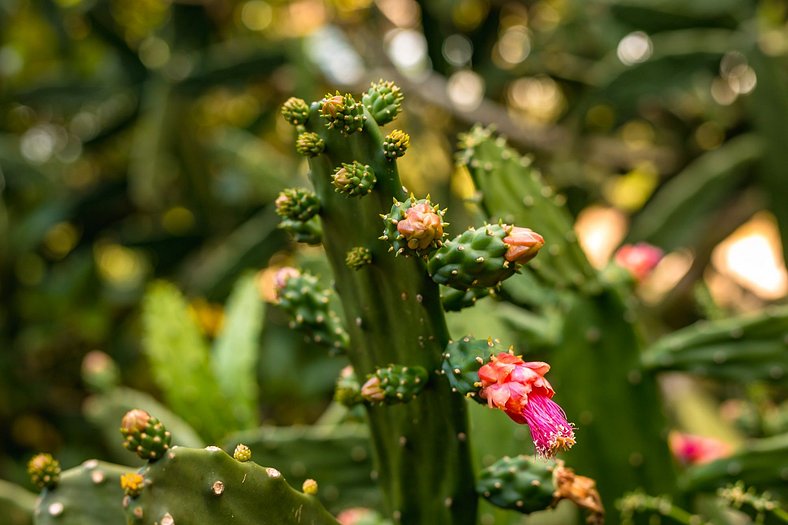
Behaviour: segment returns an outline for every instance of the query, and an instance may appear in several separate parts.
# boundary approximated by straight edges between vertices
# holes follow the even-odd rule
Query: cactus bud
[[[330,129],[338,129],[342,134],[348,135],[362,130],[366,119],[364,112],[364,105],[360,102],[356,102],[352,95],[348,94],[342,95],[338,92],[334,95],[328,94],[321,102],[320,109],[321,115],[328,121],[326,126]]]
[[[81,369],[82,379],[90,389],[96,392],[107,392],[116,386],[119,382],[120,373],[117,366],[111,357],[107,354],[97,350],[86,353],[83,359]]]
[[[304,494],[311,495],[315,496],[318,492],[318,483],[313,479],[306,479],[302,485],[302,490]]]
[[[304,132],[298,135],[296,143],[296,150],[302,155],[312,157],[319,155],[324,150],[325,142],[321,139],[317,133],[311,132]]]
[[[277,300],[281,299],[281,294],[287,284],[288,280],[293,277],[297,277],[301,276],[301,272],[295,268],[291,267],[283,267],[274,273],[274,292]]]
[[[508,261],[513,263],[524,264],[535,257],[544,244],[544,238],[530,229],[516,226],[512,226],[507,236],[503,238],[503,242],[509,247],[503,257]]]
[[[347,407],[351,407],[363,402],[363,398],[361,394],[361,388],[355,374],[354,370],[352,366],[346,366],[340,373],[335,386],[334,400]]]
[[[27,470],[33,484],[40,489],[49,488],[54,488],[59,481],[61,470],[59,462],[53,458],[51,454],[45,453],[40,453],[32,457],[27,465]]]
[[[410,138],[408,134],[400,130],[396,129],[386,136],[383,144],[384,154],[388,160],[393,160],[403,156],[410,145]]]
[[[243,444],[238,444],[235,449],[233,455],[234,459],[240,462],[245,462],[250,461],[252,457],[252,453],[250,448]]]
[[[279,223],[279,228],[288,232],[296,242],[305,243],[311,245],[317,245],[321,243],[323,235],[321,223],[317,217],[313,217],[312,219],[305,221],[294,220],[285,218]]]
[[[363,165],[356,161],[349,163],[343,163],[342,166],[336,169],[332,176],[332,184],[337,192],[349,197],[367,195],[372,189],[377,181],[374,173],[372,169],[369,165]]]
[[[275,205],[277,214],[286,219],[303,222],[307,221],[317,215],[320,209],[320,200],[314,192],[305,189],[295,188],[288,188],[281,192],[275,201]]]
[[[133,498],[140,495],[144,486],[144,477],[138,473],[127,473],[120,476],[120,483],[121,487],[126,495]]]
[[[427,373],[422,367],[416,366],[411,367],[399,365],[391,365],[387,367],[378,369],[370,376],[361,388],[361,397],[369,403],[397,403],[406,402],[414,398],[425,386],[427,379]]]
[[[366,265],[371,264],[372,260],[372,255],[370,250],[362,246],[357,246],[348,251],[346,257],[346,265],[354,270],[358,270]]]
[[[154,461],[162,457],[169,448],[171,441],[171,434],[158,419],[152,416],[142,409],[133,409],[125,414],[121,422],[120,432],[124,437],[124,447],[128,450],[135,453],[142,459]]]
[[[646,278],[662,259],[663,251],[656,247],[647,243],[638,243],[634,245],[624,245],[615,253],[615,262],[629,272],[635,280],[639,282]]]
[[[292,125],[296,126],[305,124],[309,115],[309,108],[305,101],[299,98],[291,97],[283,104],[281,111],[285,119]]]
[[[730,445],[724,442],[714,438],[671,431],[668,437],[668,444],[672,454],[678,460],[684,465],[696,465],[710,462],[730,455],[732,451]]]
[[[401,110],[401,106],[404,96],[400,88],[390,81],[385,81],[381,80],[376,83],[372,83],[368,91],[363,95],[362,100],[364,104],[379,126],[382,126],[394,120]]]
[[[431,207],[428,201],[424,202],[417,202],[405,211],[405,218],[397,223],[397,231],[405,238],[408,248],[415,250],[422,250],[432,245],[438,245],[443,237],[444,233],[443,228],[442,216],[437,210],[437,206]]]

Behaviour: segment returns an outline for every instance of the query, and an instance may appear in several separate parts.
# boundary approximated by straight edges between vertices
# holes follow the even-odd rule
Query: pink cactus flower
[[[671,431],[668,438],[669,446],[674,457],[684,465],[694,465],[706,463],[728,456],[731,452],[731,448],[729,444],[714,438],[683,433],[676,431]]]
[[[401,220],[397,223],[397,231],[407,240],[407,244],[410,249],[424,249],[431,245],[434,241],[440,241],[443,236],[443,225],[441,215],[432,207],[426,202],[420,202],[413,205],[405,211],[405,218]]]
[[[375,513],[371,509],[360,507],[353,507],[342,511],[337,517],[337,521],[342,525],[355,525],[362,522],[368,518],[374,517]]]
[[[503,242],[509,246],[504,256],[507,261],[515,263],[524,264],[534,258],[546,242],[542,236],[528,228],[515,226],[512,226]]]
[[[274,275],[274,291],[277,300],[281,292],[290,278],[300,276],[300,272],[296,268],[290,267],[281,267]]]
[[[515,422],[528,425],[538,455],[548,458],[553,457],[558,451],[571,449],[575,442],[573,425],[567,421],[565,413],[558,404],[552,401],[554,390],[544,375],[549,371],[550,366],[543,362],[524,362],[520,357],[507,353],[501,353],[491,357],[491,361],[480,368],[478,373],[481,383],[480,397],[487,400],[489,407],[501,409]]]
[[[646,278],[657,265],[663,257],[663,251],[656,247],[647,243],[638,243],[634,245],[627,244],[619,248],[615,255],[615,263],[628,270],[635,280],[639,282]]]

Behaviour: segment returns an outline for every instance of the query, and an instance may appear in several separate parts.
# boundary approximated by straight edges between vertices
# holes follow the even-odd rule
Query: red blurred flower
[[[635,280],[640,281],[647,277],[660,261],[663,256],[663,251],[656,247],[647,243],[638,243],[634,245],[624,245],[615,253],[615,262],[620,266],[628,270]]]
[[[672,431],[669,435],[669,446],[674,456],[678,460],[683,464],[688,465],[693,465],[707,463],[730,455],[731,449],[730,445],[718,439]]]
[[[575,443],[573,427],[567,420],[565,414],[559,405],[552,401],[554,390],[544,375],[549,371],[550,366],[543,362],[524,362],[520,357],[507,353],[501,353],[491,357],[491,361],[480,368],[478,372],[481,384],[480,396],[488,401],[488,407],[502,409],[514,422],[528,425],[538,454],[545,457],[553,457],[558,451],[570,449]]]

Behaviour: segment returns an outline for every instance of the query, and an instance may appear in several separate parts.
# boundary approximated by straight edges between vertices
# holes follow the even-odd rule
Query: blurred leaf
[[[223,329],[215,341],[212,360],[213,368],[221,389],[229,403],[228,408],[236,418],[241,428],[251,428],[257,424],[258,387],[257,382],[257,359],[264,312],[264,304],[260,297],[254,274],[249,274],[238,280],[227,304]]]
[[[19,486],[0,479],[0,515],[4,516],[6,525],[33,525],[33,513],[36,499],[36,495]]]

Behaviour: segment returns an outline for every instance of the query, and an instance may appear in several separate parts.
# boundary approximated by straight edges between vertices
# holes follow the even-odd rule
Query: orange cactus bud
[[[528,228],[512,226],[508,234],[503,240],[509,247],[504,257],[507,261],[515,263],[524,264],[534,258],[543,246],[545,242],[542,236]]]
[[[441,215],[435,211],[435,209],[425,202],[418,202],[405,211],[405,219],[401,220],[397,223],[397,230],[405,238],[410,249],[425,249],[433,243],[442,239],[443,235],[443,225]]]

